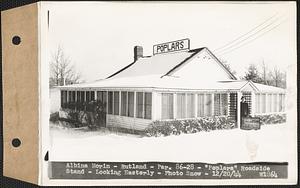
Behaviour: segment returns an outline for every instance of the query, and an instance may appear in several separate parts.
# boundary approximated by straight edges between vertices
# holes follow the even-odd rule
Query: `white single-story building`
[[[256,115],[285,112],[285,89],[254,83],[252,81],[238,80],[218,59],[207,47],[190,50],[186,49],[177,51],[175,50],[164,53],[156,53],[152,56],[143,56],[143,48],[137,45],[134,49],[134,62],[113,74],[105,79],[88,83],[61,86],[61,107],[66,109],[68,102],[81,102],[94,100],[98,100],[104,102],[106,106],[106,127],[119,127],[138,130],[143,130],[152,122],[156,120],[170,120],[177,119],[194,118],[206,116],[227,116],[236,121],[237,125],[240,125],[240,100],[242,96],[245,96],[251,115]]]

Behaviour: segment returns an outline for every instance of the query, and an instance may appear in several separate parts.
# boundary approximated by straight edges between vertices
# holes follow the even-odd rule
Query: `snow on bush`
[[[230,120],[227,116],[217,116],[213,117],[205,117],[189,119],[177,120],[167,120],[155,121],[150,124],[148,128],[145,129],[145,135],[150,137],[153,136],[157,137],[162,136],[177,135],[185,133],[185,134],[196,133],[202,131],[220,130],[223,129],[231,129],[236,127],[234,121]]]
[[[80,127],[87,126],[91,129],[94,129],[105,126],[105,116],[106,112],[105,111],[105,105],[107,104],[100,102],[102,101],[92,101],[88,102],[83,102],[85,103],[79,102],[67,104],[67,107],[60,110],[67,114],[67,117],[61,118],[60,119],[70,123],[74,125],[74,127]]]
[[[286,114],[268,114],[266,115],[255,115],[255,117],[259,117],[262,124],[276,124],[285,123],[286,121]]]

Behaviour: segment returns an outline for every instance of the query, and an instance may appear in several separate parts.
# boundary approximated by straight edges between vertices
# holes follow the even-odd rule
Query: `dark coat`
[[[249,108],[248,103],[244,102],[239,103],[242,105],[240,105],[241,107],[241,117],[247,117],[249,114]]]

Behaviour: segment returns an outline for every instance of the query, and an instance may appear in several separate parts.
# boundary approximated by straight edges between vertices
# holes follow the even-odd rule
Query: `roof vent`
[[[143,47],[141,46],[135,46],[134,49],[134,61],[136,61],[141,57],[143,57]]]

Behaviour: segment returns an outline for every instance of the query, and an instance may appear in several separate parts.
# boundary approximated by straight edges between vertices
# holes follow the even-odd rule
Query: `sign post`
[[[256,117],[242,117],[242,120],[241,129],[246,130],[254,130],[252,129],[256,130],[260,129],[261,121],[260,123],[260,118]]]

